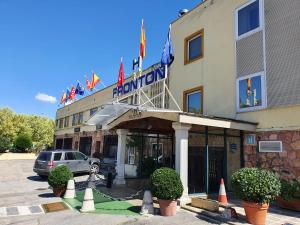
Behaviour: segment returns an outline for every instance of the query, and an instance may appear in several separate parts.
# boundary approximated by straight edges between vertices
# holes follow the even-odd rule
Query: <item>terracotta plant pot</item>
[[[160,208],[160,212],[162,216],[172,216],[176,215],[177,205],[177,201],[175,200],[166,200],[158,199],[159,204]]]
[[[279,207],[292,210],[299,211],[300,211],[300,199],[294,199],[286,200],[280,197],[277,198],[277,203]]]
[[[66,187],[61,187],[63,188],[53,188],[53,192],[56,197],[62,197],[66,191]]]
[[[256,203],[248,202],[243,201],[243,205],[246,215],[247,221],[252,224],[257,225],[264,225],[265,223],[266,218],[269,206],[269,204],[260,204]]]

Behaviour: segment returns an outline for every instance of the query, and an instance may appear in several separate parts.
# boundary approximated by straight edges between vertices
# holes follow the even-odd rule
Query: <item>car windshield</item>
[[[37,159],[43,161],[50,161],[51,157],[51,152],[41,152],[38,157]]]

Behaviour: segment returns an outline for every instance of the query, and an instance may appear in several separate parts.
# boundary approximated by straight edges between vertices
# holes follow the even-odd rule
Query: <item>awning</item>
[[[101,125],[102,127],[106,125],[126,112],[133,108],[136,108],[136,106],[129,105],[124,103],[116,103],[118,104],[113,103],[109,103],[104,105],[103,105],[101,109],[94,115],[88,120],[84,123],[87,125],[94,125],[98,126]]]
[[[186,124],[206,126],[241,130],[254,132],[256,131],[257,123],[226,118],[202,115],[198,115],[191,113],[184,113],[179,111],[164,109],[160,109],[148,107],[139,107],[134,105],[130,105],[126,103],[110,103],[105,105],[92,117],[85,123],[88,125],[94,125],[98,126],[101,125],[103,129],[112,129],[117,127],[121,124],[128,123],[131,121],[141,120],[147,118],[155,118],[163,120],[167,120],[173,122],[178,122]]]

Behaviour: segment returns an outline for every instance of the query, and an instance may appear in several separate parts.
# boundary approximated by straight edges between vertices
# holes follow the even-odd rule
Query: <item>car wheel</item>
[[[99,165],[95,164],[92,164],[90,168],[90,172],[98,174],[99,172],[100,167],[99,169]]]

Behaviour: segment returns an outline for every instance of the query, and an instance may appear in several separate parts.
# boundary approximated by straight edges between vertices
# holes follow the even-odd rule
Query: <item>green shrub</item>
[[[30,149],[32,146],[33,145],[31,136],[28,134],[19,134],[15,140],[14,143],[15,150],[13,151],[18,152],[26,152],[26,150]]]
[[[269,171],[256,168],[243,168],[235,172],[232,176],[232,181],[231,179],[233,190],[237,197],[245,201],[262,204],[266,203],[268,204],[272,201],[280,194],[281,186],[280,181],[274,173]]]
[[[0,136],[0,153],[4,153],[5,151],[10,149],[12,144],[9,138],[2,136]]]
[[[48,180],[49,185],[54,188],[59,188],[66,187],[68,182],[72,177],[73,179],[73,175],[72,173],[68,167],[64,165],[59,165],[53,169],[50,173]]]
[[[281,180],[281,193],[280,195],[283,199],[288,200],[295,198],[300,199],[300,183],[296,181],[290,181],[290,182],[285,180]]]
[[[153,195],[159,199],[168,200],[175,200],[181,197],[183,192],[183,186],[179,176],[176,171],[170,168],[162,167],[162,168],[155,170],[150,179],[150,184],[151,190]]]

